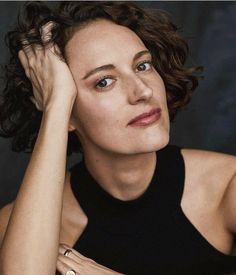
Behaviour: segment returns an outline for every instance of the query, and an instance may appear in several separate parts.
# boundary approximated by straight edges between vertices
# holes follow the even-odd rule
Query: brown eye
[[[143,62],[137,66],[137,70],[140,71],[147,71],[151,69],[152,68],[152,64],[151,61],[147,61]]]
[[[100,80],[98,81],[97,82],[95,86],[96,88],[101,89],[108,87],[113,84],[114,79],[110,77],[105,77]]]

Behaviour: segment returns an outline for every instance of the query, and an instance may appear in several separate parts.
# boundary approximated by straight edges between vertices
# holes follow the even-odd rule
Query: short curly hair
[[[67,43],[78,28],[83,27],[91,21],[99,19],[106,19],[129,28],[137,34],[151,53],[153,57],[153,65],[164,81],[167,95],[167,102],[171,122],[179,110],[186,106],[190,100],[192,93],[198,85],[198,78],[196,75],[197,68],[186,68],[185,63],[189,49],[187,43],[178,32],[177,28],[171,21],[169,17],[165,12],[158,10],[154,12],[148,11],[131,2],[124,1],[87,1],[65,1],[60,3],[57,7],[53,9],[48,7],[45,3],[39,2],[27,2],[23,5],[18,17],[18,22],[16,28],[6,34],[6,41],[11,54],[9,63],[5,67],[5,87],[1,96],[0,107],[0,117],[1,137],[12,137],[12,150],[17,151],[32,152],[34,145],[36,141],[42,118],[42,112],[36,109],[35,105],[31,102],[30,98],[33,94],[31,82],[26,76],[23,68],[18,58],[18,52],[22,47],[21,39],[23,34],[30,43],[37,43],[46,46],[41,40],[40,29],[47,22],[52,21],[56,23],[52,31],[51,41],[55,42],[59,47],[63,56],[66,43]],[[78,138],[74,132],[69,132],[68,140],[67,155],[69,155],[73,152],[83,152]]]

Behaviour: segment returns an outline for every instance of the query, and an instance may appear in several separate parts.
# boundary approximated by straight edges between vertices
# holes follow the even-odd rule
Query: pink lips
[[[144,113],[136,117],[129,122],[128,125],[137,126],[144,126],[149,125],[153,123],[158,120],[161,116],[161,109],[159,108],[154,108],[156,109],[152,109],[150,112]]]

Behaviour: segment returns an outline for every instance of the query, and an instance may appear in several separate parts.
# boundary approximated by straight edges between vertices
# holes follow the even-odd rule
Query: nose
[[[146,81],[144,80],[139,76],[135,74],[134,75],[129,77],[129,81],[128,90],[129,91],[128,96],[129,103],[135,105],[133,104],[137,104],[141,102],[148,102],[153,95],[153,91],[152,89],[148,84],[146,79]]]

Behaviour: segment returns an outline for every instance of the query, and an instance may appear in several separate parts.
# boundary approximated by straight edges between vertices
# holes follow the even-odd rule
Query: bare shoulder
[[[181,151],[185,165],[185,177],[184,190],[181,205],[186,215],[202,235],[217,249],[225,253],[231,253],[233,240],[233,235],[236,231],[236,202],[235,198],[236,192],[236,183],[232,186],[232,180],[235,176],[236,166],[236,157],[232,155],[211,151],[192,149],[182,149]]]
[[[10,217],[12,210],[14,206],[14,201],[10,203],[9,203],[2,208],[0,210],[0,247],[2,242],[2,241],[4,237],[7,227]]]
[[[183,148],[185,149],[181,149],[181,152],[188,165],[192,165],[196,166],[196,165],[200,168],[204,168],[204,167],[208,170],[209,168],[215,170],[221,168],[222,171],[228,172],[228,171],[232,173],[235,169],[236,160],[236,156],[231,155],[223,153],[212,151],[193,149],[189,149]]]
[[[236,156],[226,154],[217,152],[201,150],[193,149],[182,149],[181,151],[183,155],[185,162],[186,165],[192,170],[193,166],[198,169],[204,173],[214,172],[215,173],[220,172],[218,173],[230,174],[234,173],[236,169]]]
[[[183,156],[185,164],[185,186],[186,192],[193,192],[199,191],[202,195],[207,196],[207,199],[214,199],[215,204],[219,204],[222,200],[226,190],[232,179],[232,178],[236,171],[236,156],[231,155],[218,152],[204,150],[192,149],[182,149],[181,152]]]

